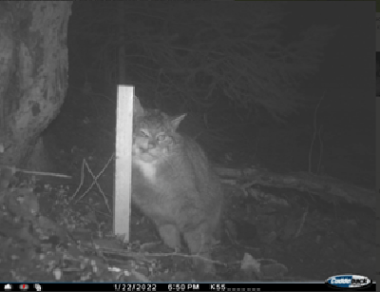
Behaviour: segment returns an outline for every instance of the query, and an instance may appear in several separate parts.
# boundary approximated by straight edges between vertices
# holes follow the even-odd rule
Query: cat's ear
[[[180,115],[176,117],[172,118],[171,123],[174,129],[176,130],[180,124],[182,120],[186,117],[187,114],[186,113],[181,115]]]
[[[138,97],[136,96],[134,96],[134,100],[133,102],[134,104],[133,109],[133,113],[134,117],[136,117],[143,116],[145,113],[145,111],[143,107],[142,107]]]

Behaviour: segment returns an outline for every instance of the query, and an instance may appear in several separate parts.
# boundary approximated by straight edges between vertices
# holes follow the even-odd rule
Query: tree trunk
[[[29,156],[41,133],[58,114],[66,93],[68,78],[68,52],[66,44],[68,23],[72,3],[68,1],[5,1],[0,3],[0,58],[1,62],[0,71],[0,166],[21,166],[26,164]]]

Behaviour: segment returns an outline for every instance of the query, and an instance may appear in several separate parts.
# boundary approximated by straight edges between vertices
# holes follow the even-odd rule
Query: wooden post
[[[114,219],[113,217],[114,234],[121,237],[124,242],[129,242],[131,203],[131,166],[132,160],[131,156],[132,146],[133,116],[133,107],[134,87],[132,86],[119,85],[117,92],[116,134],[115,172],[114,195]]]

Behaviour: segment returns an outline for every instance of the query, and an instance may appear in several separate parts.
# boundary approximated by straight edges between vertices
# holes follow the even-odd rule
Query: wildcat
[[[221,215],[223,202],[223,194],[220,180],[213,171],[204,152],[194,140],[178,133],[177,128],[186,115],[184,114],[173,118],[158,110],[147,110],[143,108],[137,98],[134,98],[134,117],[132,155],[132,201],[139,209],[155,223],[161,238],[166,245],[178,251],[181,247],[181,237],[183,238],[191,254],[210,259],[210,252],[215,239],[219,236]],[[197,270],[207,273],[214,273],[214,266],[208,261],[194,256],[194,265]]]

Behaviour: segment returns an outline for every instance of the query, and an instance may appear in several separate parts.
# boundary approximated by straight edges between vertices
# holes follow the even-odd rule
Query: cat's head
[[[184,114],[175,117],[171,117],[157,110],[145,110],[138,101],[138,99],[135,99],[134,106],[134,117],[132,155],[134,162],[155,163],[164,160],[170,155],[176,145],[176,141],[178,138],[177,128],[186,115]]]

